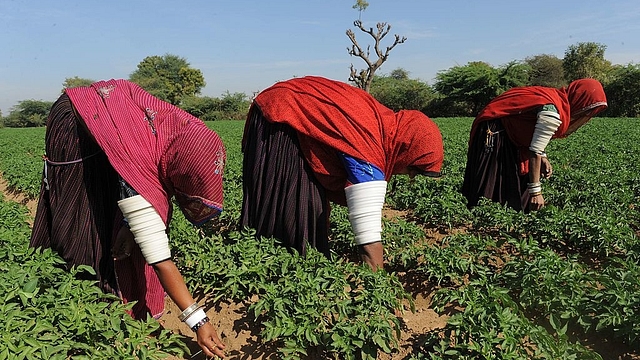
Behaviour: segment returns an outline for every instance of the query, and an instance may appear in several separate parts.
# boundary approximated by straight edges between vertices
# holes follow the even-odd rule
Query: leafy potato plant
[[[67,270],[62,259],[49,249],[43,250],[28,247],[29,226],[26,222],[25,208],[2,200],[0,204],[0,320],[0,359],[158,359],[171,354],[181,355],[188,352],[181,337],[166,330],[161,330],[158,323],[153,318],[142,321],[133,320],[126,312],[133,304],[123,305],[117,297],[103,293],[92,281],[80,280],[84,272],[94,273],[90,267],[81,266]]]
[[[410,298],[396,277],[383,272],[373,272],[368,268],[334,257],[330,259],[311,249],[305,258],[276,244],[276,240],[270,238],[256,239],[253,230],[246,229],[240,232],[233,231],[226,236],[203,237],[199,242],[195,233],[188,238],[176,236],[174,245],[179,251],[179,264],[190,286],[203,292],[213,294],[218,298],[228,298],[243,301],[252,298],[258,299],[248,307],[257,321],[262,323],[262,341],[276,343],[283,358],[295,359],[312,354],[349,359],[375,359],[378,351],[391,352],[396,345],[400,330],[400,323],[394,312],[402,308],[402,301]]]
[[[602,339],[637,350],[640,340],[640,289],[640,203],[640,119],[595,119],[566,139],[552,141],[547,149],[555,174],[542,185],[547,205],[543,210],[525,215],[486,200],[470,211],[458,190],[462,183],[471,118],[434,119],[441,128],[445,145],[444,178],[437,180],[399,176],[390,181],[386,207],[407,213],[407,218],[383,220],[384,253],[391,270],[424,277],[426,288],[436,288],[432,305],[442,314],[452,315],[446,327],[415,336],[413,359],[531,358],[575,358],[596,359],[603,355],[584,347],[576,338]],[[219,133],[227,148],[227,165],[225,169],[225,209],[216,226],[197,230],[179,219],[173,223],[171,238],[175,258],[188,280],[189,286],[217,299],[230,298],[249,303],[252,317],[262,325],[262,340],[274,344],[284,358],[369,358],[380,352],[393,354],[398,335],[398,319],[391,315],[403,300],[411,301],[394,274],[373,273],[348,261],[357,257],[345,208],[335,206],[331,214],[331,238],[334,257],[328,260],[314,252],[304,259],[279,247],[273,239],[256,240],[250,230],[239,229],[238,221],[242,196],[242,155],[240,147],[244,122],[218,121],[207,124]],[[20,134],[0,129],[0,169],[15,189],[38,188],[42,167],[37,146],[43,147],[43,132],[39,141],[27,135],[31,128]],[[36,277],[22,276],[3,292],[12,294],[5,311],[26,306],[46,292],[44,269]],[[29,230],[22,225],[0,227],[1,239],[14,239],[19,245],[0,246],[0,265],[4,269],[26,260],[20,252],[5,250],[26,244]],[[105,340],[85,329],[80,334],[92,344],[120,344],[115,340]],[[120,311],[105,307],[98,312],[110,314],[96,326],[101,329]],[[124,337],[154,341],[137,333],[149,333],[147,328]],[[434,230],[448,235],[434,239],[427,237]],[[89,350],[78,345],[77,356],[84,356]],[[92,297],[83,303],[111,302]],[[61,349],[56,354],[72,354],[69,349]],[[140,346],[122,351],[130,355]],[[56,262],[39,266],[47,270]]]

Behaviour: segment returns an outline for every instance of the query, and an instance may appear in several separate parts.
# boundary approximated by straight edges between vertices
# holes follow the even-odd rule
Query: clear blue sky
[[[354,0],[188,0],[178,1],[156,0],[61,0],[0,0],[0,109],[5,117],[19,101],[29,99],[53,101],[59,96],[65,78],[76,76],[93,79],[128,78],[141,60],[150,55],[174,54],[187,59],[191,66],[202,71],[207,84],[201,95],[218,97],[227,91],[251,94],[279,81],[295,76],[316,75],[347,81],[351,63],[359,69],[365,66],[362,60],[348,55],[349,40],[345,34],[346,29],[353,28],[361,45],[372,44],[371,38],[353,27],[353,22],[360,14],[352,8]],[[406,36],[408,40],[394,49],[378,74],[386,74],[399,67],[409,71],[411,77],[431,83],[437,72],[473,61],[484,61],[496,66],[538,54],[551,54],[562,58],[567,47],[582,42],[596,42],[608,46],[604,57],[615,64],[640,63],[640,1],[636,0],[486,0],[369,0],[369,7],[360,15],[366,27],[374,27],[378,21],[392,24],[391,32],[382,44],[390,45],[394,34]]]

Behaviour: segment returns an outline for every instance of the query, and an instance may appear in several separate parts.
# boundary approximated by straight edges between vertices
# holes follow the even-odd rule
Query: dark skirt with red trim
[[[131,312],[133,317],[145,319],[148,313],[158,317],[164,306],[164,291],[152,269],[146,263],[137,245],[129,258],[115,262],[111,255],[111,246],[116,232],[121,226],[122,216],[117,205],[119,198],[119,176],[110,164],[105,154],[94,140],[75,111],[67,95],[63,94],[53,105],[48,118],[45,142],[46,154],[49,161],[46,165],[30,242],[31,247],[51,248],[65,260],[67,267],[87,265],[95,269],[96,275],[82,273],[81,278],[97,281],[103,291],[121,296],[126,301],[138,301]]]
[[[248,119],[243,148],[243,201],[241,215],[241,225],[254,228],[257,236],[272,237],[279,239],[284,246],[296,250],[304,255],[308,245],[329,256],[328,231],[329,205],[324,188],[320,185],[306,161],[295,130],[288,125],[269,122],[263,115],[258,106],[254,105]]]
[[[479,200],[483,197],[510,207],[516,210],[528,212],[529,195],[527,191],[528,175],[521,175],[519,150],[510,140],[500,120],[491,120],[479,125],[474,137],[470,142],[467,157],[467,161],[463,183],[461,191],[468,201],[467,208],[473,208],[478,204]]]

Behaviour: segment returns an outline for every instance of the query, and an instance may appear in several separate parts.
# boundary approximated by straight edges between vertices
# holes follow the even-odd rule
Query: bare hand
[[[225,346],[219,338],[216,331],[211,323],[207,322],[201,327],[197,331],[197,342],[202,349],[204,354],[208,357],[213,357],[214,355],[224,359],[224,352]]]
[[[529,209],[533,211],[538,210],[539,210],[545,205],[545,201],[541,193],[540,195],[531,196],[529,205]]]
[[[122,260],[129,257],[135,245],[134,237],[130,229],[126,226],[122,226],[119,230],[115,240],[112,246],[111,253],[112,257],[116,260]]]
[[[540,174],[543,178],[547,179],[551,177],[553,170],[551,165],[549,161],[546,157],[542,157],[541,162],[541,170]]]

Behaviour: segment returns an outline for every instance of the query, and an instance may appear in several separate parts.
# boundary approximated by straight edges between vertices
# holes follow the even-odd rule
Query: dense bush
[[[230,93],[227,91],[221,98],[209,97],[203,97],[195,96],[184,98],[180,106],[184,110],[204,121],[229,120],[245,120],[250,105],[250,101],[245,93]]]
[[[4,126],[9,127],[34,127],[45,126],[49,112],[54,102],[34,100],[25,100],[20,102],[12,108],[8,116],[3,119]]]
[[[608,108],[605,113],[605,116],[618,117],[636,117],[640,116],[640,65],[636,64],[628,64],[630,65],[617,67],[611,72],[611,81],[605,85],[605,90],[608,100]]]
[[[398,111],[404,109],[421,110],[426,107],[434,96],[432,88],[427,83],[414,79],[410,79],[407,72],[400,68],[395,70],[389,75],[374,77],[370,90],[371,95],[383,104],[394,111]]]

